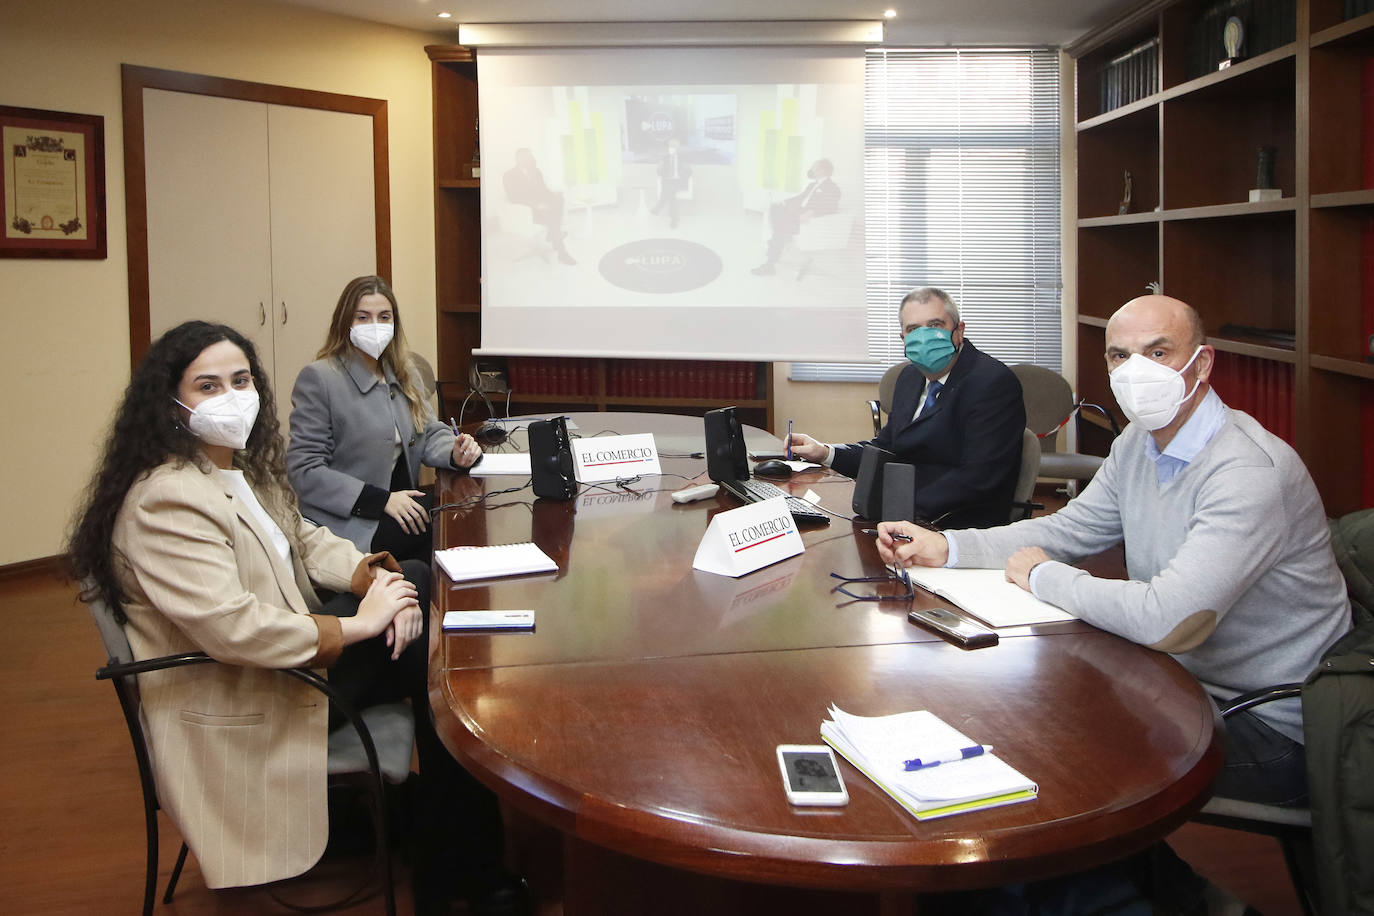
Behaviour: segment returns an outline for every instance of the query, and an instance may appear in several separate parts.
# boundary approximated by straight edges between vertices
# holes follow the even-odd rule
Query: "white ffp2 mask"
[[[176,403],[190,411],[188,424],[191,432],[205,444],[228,447],[237,450],[245,447],[259,411],[260,402],[257,390],[249,388],[240,390],[230,390],[201,402],[192,408],[175,399]]]
[[[350,328],[350,340],[354,345],[374,359],[378,359],[394,337],[394,324],[379,323],[355,324]]]
[[[1200,377],[1191,390],[1185,393],[1186,383],[1182,374],[1196,359],[1201,350],[1200,345],[1180,371],[1137,354],[1132,354],[1125,362],[1109,373],[1110,386],[1119,405],[1129,420],[1150,431],[1162,429],[1174,419],[1183,403],[1193,396],[1200,382]]]

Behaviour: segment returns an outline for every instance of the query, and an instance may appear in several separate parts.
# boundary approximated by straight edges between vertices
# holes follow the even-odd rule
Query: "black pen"
[[[898,533],[891,533],[890,536],[894,541],[910,542],[914,539],[911,536]],[[870,528],[868,529],[862,529],[862,533],[877,537],[879,530]]]

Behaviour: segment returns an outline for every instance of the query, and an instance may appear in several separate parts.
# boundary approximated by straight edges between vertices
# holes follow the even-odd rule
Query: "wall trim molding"
[[[8,564],[0,565],[0,582],[34,575],[47,574],[57,577],[64,577],[66,572],[65,566],[66,554],[39,558]]]

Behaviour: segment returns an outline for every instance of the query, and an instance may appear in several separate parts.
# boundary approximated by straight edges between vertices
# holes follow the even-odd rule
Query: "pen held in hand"
[[[976,745],[969,747],[954,750],[946,754],[939,754],[927,757],[915,758],[904,762],[904,771],[915,771],[980,756],[991,751],[993,747],[985,745]]]
[[[910,542],[914,539],[909,535],[898,533],[892,533],[889,536],[895,541],[906,542]],[[876,537],[878,536],[879,532],[877,529],[863,529],[862,533]]]

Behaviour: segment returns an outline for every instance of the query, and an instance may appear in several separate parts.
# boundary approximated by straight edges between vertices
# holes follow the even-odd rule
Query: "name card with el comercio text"
[[[643,475],[662,474],[654,436],[646,433],[627,435],[576,439],[571,442],[577,480],[585,483],[610,481]]]
[[[779,497],[717,514],[713,517],[699,545],[693,564],[695,569],[727,576],[738,577],[804,552],[804,546],[784,498]]]

